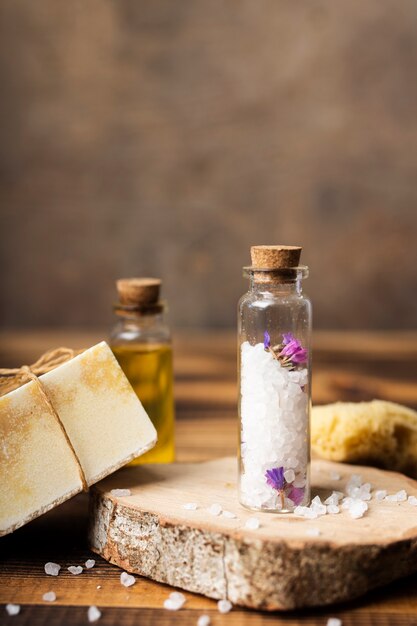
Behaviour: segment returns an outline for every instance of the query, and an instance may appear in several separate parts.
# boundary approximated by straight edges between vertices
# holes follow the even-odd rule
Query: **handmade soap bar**
[[[107,344],[102,342],[40,377],[40,381],[65,430],[44,398],[38,382],[32,381],[5,395],[0,400],[0,536],[9,533],[83,490],[82,473],[88,485],[93,484],[154,446],[157,438],[155,429]],[[67,440],[66,435],[73,446],[76,457]]]

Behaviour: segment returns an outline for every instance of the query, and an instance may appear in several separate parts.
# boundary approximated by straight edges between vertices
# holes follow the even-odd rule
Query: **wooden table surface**
[[[344,626],[393,625],[417,625],[417,575],[398,582],[347,605],[294,613],[269,614],[234,608],[230,614],[220,615],[214,601],[188,593],[186,607],[179,612],[167,611],[161,607],[171,588],[139,577],[133,587],[126,589],[119,582],[120,570],[89,553],[86,539],[87,496],[82,494],[0,541],[0,602],[21,604],[20,615],[10,618],[0,606],[0,624],[28,625],[87,624],[87,608],[96,604],[103,613],[99,625],[129,625],[168,624],[195,625],[199,615],[209,614],[213,626],[254,624],[325,625],[329,617],[340,617]],[[236,408],[236,352],[234,335],[228,332],[206,333],[180,333],[175,342],[176,405],[177,415],[177,457],[180,462],[202,460],[235,453],[237,431]],[[379,333],[357,333],[317,332],[314,336],[313,401],[318,404],[339,400],[388,399],[417,408],[417,332]],[[76,348],[91,345],[106,335],[92,332],[54,331],[0,333],[0,366],[12,366],[31,362],[42,352],[51,347],[65,345]],[[77,577],[65,570],[70,565],[82,564],[88,558],[96,558],[96,566]],[[63,568],[58,578],[46,576],[42,567],[46,561],[59,562]],[[56,591],[57,599],[53,604],[42,602],[42,595],[49,590]]]

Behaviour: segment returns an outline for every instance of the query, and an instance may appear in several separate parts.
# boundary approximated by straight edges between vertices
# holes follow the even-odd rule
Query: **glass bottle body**
[[[113,329],[110,336],[110,345],[115,356],[154,425],[159,438],[155,447],[137,459],[132,461],[131,465],[147,463],[168,463],[175,460],[174,420],[173,377],[172,351],[170,333],[161,313],[142,315],[127,315],[120,318]]]
[[[239,397],[240,436],[239,455],[239,498],[242,505],[253,510],[272,512],[292,512],[297,505],[307,506],[310,500],[310,433],[309,424],[311,400],[311,302],[301,291],[301,279],[307,271],[293,271],[294,278],[272,276],[269,282],[267,273],[249,270],[247,274],[251,282],[249,291],[239,301],[238,315]]]

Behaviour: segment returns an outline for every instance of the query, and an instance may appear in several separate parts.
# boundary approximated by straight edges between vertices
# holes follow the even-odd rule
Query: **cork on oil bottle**
[[[165,303],[160,300],[161,280],[156,278],[129,278],[118,280],[116,284],[120,301],[113,307],[118,319],[110,335],[110,345],[115,356],[153,423],[158,433],[158,441],[156,446],[138,459],[134,460],[131,464],[154,463],[168,463],[173,461],[175,456],[173,382],[172,350],[170,332],[165,320]]]

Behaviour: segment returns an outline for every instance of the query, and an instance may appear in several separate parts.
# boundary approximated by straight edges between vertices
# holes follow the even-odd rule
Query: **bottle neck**
[[[250,277],[249,291],[261,295],[285,296],[290,295],[302,295],[302,288],[301,279],[295,279],[294,281],[278,282],[260,282],[253,277]]]

